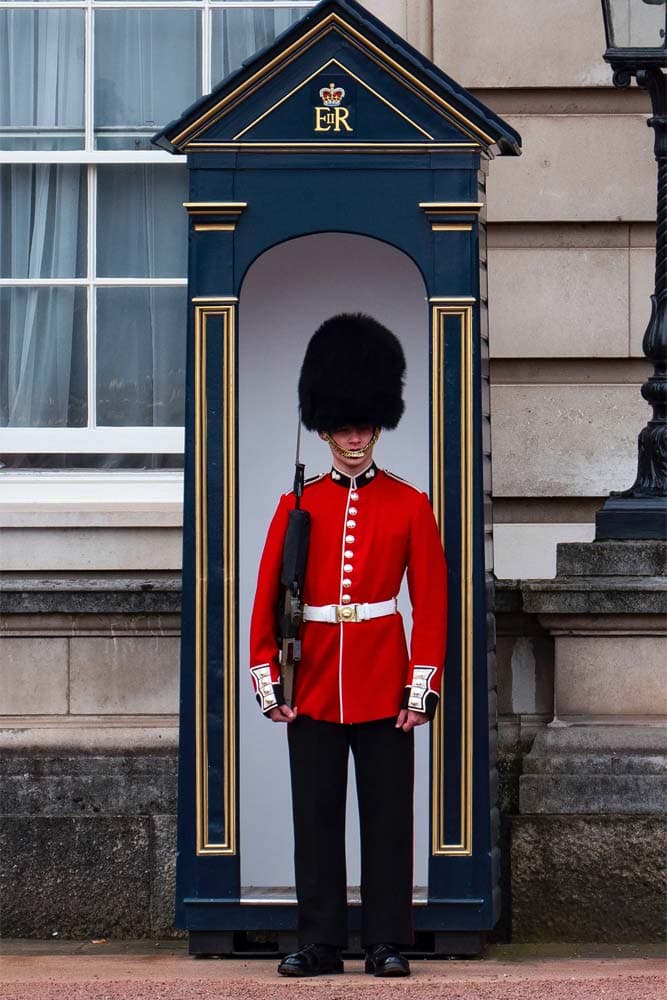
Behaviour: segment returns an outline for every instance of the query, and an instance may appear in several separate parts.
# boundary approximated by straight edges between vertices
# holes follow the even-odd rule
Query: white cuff
[[[436,668],[428,666],[414,666],[413,671],[412,682],[409,686],[410,692],[407,705],[408,709],[420,712],[426,712],[426,698],[428,694],[435,694],[438,698],[438,693],[430,689],[429,684],[431,678],[436,672]]]
[[[269,664],[263,664],[252,668],[251,667],[250,672],[255,681],[256,693],[259,699],[262,712],[266,712],[278,704],[275,695]]]

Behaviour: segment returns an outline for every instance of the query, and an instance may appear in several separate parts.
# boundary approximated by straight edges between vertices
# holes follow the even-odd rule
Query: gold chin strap
[[[328,442],[338,455],[346,459],[355,458],[362,458],[372,449],[379,437],[380,433],[380,428],[376,428],[368,443],[362,448],[353,450],[343,449],[331,436],[327,431],[324,435],[324,439]]]

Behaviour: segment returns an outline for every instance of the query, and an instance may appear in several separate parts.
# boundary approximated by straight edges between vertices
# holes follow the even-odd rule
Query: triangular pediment
[[[485,152],[519,152],[520,140],[515,131],[352,0],[336,2],[325,0],[255,57],[155,137],[154,142],[175,152],[201,152],[236,149],[291,150],[342,149],[478,149]]]
[[[284,140],[333,139],[337,136],[356,142],[360,121],[373,121],[377,134],[390,135],[397,140],[410,141],[432,140],[433,136],[422,126],[411,118],[338,59],[331,58],[306,77],[298,87],[266,109],[259,117],[236,133],[234,139],[249,142],[273,141],[277,136]]]

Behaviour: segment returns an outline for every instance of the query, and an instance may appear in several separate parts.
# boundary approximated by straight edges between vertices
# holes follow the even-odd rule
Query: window
[[[184,405],[186,300],[186,170],[184,160],[152,148],[150,136],[305,13],[312,1],[241,3],[195,0],[0,0],[0,439],[0,461],[5,469],[170,468],[181,464]]]

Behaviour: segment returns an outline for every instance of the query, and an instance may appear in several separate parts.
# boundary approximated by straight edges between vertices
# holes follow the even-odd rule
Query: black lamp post
[[[604,58],[612,66],[614,86],[628,88],[634,75],[639,86],[649,91],[654,115],[647,122],[655,131],[655,155],[658,166],[658,184],[655,283],[650,320],[643,339],[643,352],[654,365],[654,373],[642,387],[642,395],[653,409],[653,416],[638,437],[638,469],[635,482],[629,489],[619,493],[612,493],[596,516],[596,539],[665,539],[667,532],[667,74],[666,30],[667,26],[667,0],[602,0],[607,46]]]

